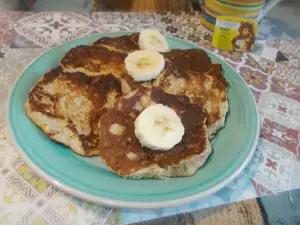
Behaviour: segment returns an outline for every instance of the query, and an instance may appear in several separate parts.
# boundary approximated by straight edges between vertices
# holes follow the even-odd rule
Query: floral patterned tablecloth
[[[280,192],[300,187],[300,180],[297,176],[300,172],[300,41],[295,39],[287,40],[272,40],[268,43],[279,51],[289,60],[282,62],[267,62],[263,67],[246,54],[216,50],[210,45],[211,35],[201,26],[198,13],[185,14],[125,13],[100,12],[95,14],[79,13],[44,12],[38,13],[8,12],[0,12],[0,224],[47,224],[51,225],[76,224],[126,224],[199,209]],[[99,205],[90,204],[62,193],[37,175],[21,158],[11,145],[6,133],[5,114],[5,105],[9,91],[20,72],[30,61],[50,48],[71,40],[88,35],[110,31],[137,31],[149,27],[156,27],[167,35],[174,36],[192,41],[203,47],[216,53],[238,71],[248,84],[256,99],[261,117],[261,131],[259,143],[253,160],[247,168],[237,179],[215,194],[200,200],[178,207],[153,210],[141,210],[115,209]]]

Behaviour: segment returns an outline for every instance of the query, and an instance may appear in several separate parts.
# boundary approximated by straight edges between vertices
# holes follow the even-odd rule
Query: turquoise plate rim
[[[107,32],[76,39],[50,49],[33,60],[21,71],[21,74],[15,82],[11,90],[7,104],[7,111],[6,118],[8,122],[8,133],[13,145],[18,151],[28,165],[47,181],[59,189],[66,193],[90,202],[103,204],[114,207],[130,208],[143,209],[162,208],[175,206],[185,204],[207,196],[213,194],[235,179],[244,169],[249,163],[255,151],[259,137],[260,120],[256,102],[254,96],[246,83],[236,71],[226,62],[219,57],[214,53],[195,44],[185,40],[174,37],[167,37],[168,39],[172,39],[180,42],[184,42],[198,49],[202,49],[214,56],[228,66],[244,85],[251,99],[254,112],[256,119],[256,131],[254,140],[250,150],[244,160],[234,172],[217,184],[210,188],[192,195],[181,198],[177,198],[172,200],[148,202],[130,201],[118,200],[106,198],[84,192],[60,182],[39,168],[22,149],[22,148],[17,141],[15,136],[12,124],[10,109],[14,91],[16,86],[26,70],[32,66],[38,59],[46,55],[68,43],[76,42],[81,39],[95,37],[95,40],[99,35],[106,36],[112,36],[129,34],[132,32]]]

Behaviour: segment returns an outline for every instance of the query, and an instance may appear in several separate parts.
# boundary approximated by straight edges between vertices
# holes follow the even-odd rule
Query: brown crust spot
[[[123,53],[108,50],[108,49],[101,46],[77,46],[68,51],[62,59],[61,64],[64,70],[75,70],[79,68],[83,68],[92,73],[101,74],[101,70],[107,69],[114,69],[121,72],[124,70],[123,65],[124,60],[127,55]]]
[[[212,64],[209,57],[205,51],[197,49],[189,49],[185,50],[172,50],[164,55],[167,59],[166,69],[164,71],[153,84],[161,88],[165,91],[172,94],[189,96],[194,102],[203,106],[209,112],[208,117],[207,124],[212,125],[221,119],[222,115],[220,109],[221,104],[227,101],[226,93],[228,85],[227,82],[223,76],[222,66],[219,64]],[[182,85],[178,84],[182,83]]]
[[[113,48],[117,50],[120,50],[126,52],[132,52],[140,49],[138,44],[139,34],[137,33],[134,34],[121,36],[115,37],[104,37],[99,39],[94,42],[93,43],[94,46],[100,45],[101,46],[108,46]]]
[[[127,55],[126,53],[117,52],[117,51],[110,50],[102,46],[78,46],[73,48],[68,52],[64,56],[61,61],[61,65],[64,71],[72,73],[75,72],[80,72],[85,74],[91,77],[96,77],[105,76],[113,74],[115,76],[119,77],[122,82],[122,91],[126,94],[142,85],[138,82],[134,81],[134,79],[128,74],[126,70],[124,61]]]

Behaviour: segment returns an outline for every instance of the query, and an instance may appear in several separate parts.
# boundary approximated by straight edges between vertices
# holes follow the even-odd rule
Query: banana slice
[[[138,44],[139,42],[139,47],[142,49],[146,49],[155,51],[160,52],[168,52],[169,50],[169,48],[168,43],[166,39],[158,30],[152,29],[146,29],[140,32],[140,34]]]
[[[140,50],[130,53],[125,59],[125,65],[126,69],[130,76],[132,76],[134,80],[139,81],[145,81],[149,80],[154,79],[158,76],[163,69],[164,69],[165,63],[164,57],[160,53],[150,50]]]
[[[153,150],[160,150],[165,151],[170,149],[180,142],[184,133],[184,127],[179,117],[174,110],[169,107],[165,106],[161,104],[156,104],[150,106],[142,111],[135,121],[135,135],[139,140],[142,146],[145,146]]]

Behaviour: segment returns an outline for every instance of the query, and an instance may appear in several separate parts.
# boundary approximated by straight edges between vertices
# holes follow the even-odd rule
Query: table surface
[[[175,11],[189,11],[192,9],[191,2],[190,0],[121,0],[123,1],[117,0],[94,0],[94,10],[101,11],[105,10],[108,11],[126,11],[139,12],[150,11],[154,12]]]
[[[91,14],[85,13],[42,12],[38,13],[10,12],[0,12],[0,224],[98,224],[115,224],[137,222],[151,219],[210,207],[271,194],[293,189],[300,187],[300,182],[297,175],[300,171],[300,41],[289,37],[282,32],[275,29],[273,24],[269,33],[260,33],[258,36],[269,40],[263,44],[274,48],[284,55],[287,60],[282,62],[266,61],[258,63],[247,54],[217,50],[210,45],[211,35],[200,24],[198,12],[182,13],[140,13],[100,12]],[[138,31],[148,27],[158,27],[164,34],[181,38],[194,42],[200,46],[212,51],[238,71],[248,84],[256,99],[261,117],[261,135],[254,158],[248,167],[237,179],[215,194],[206,198],[178,207],[155,210],[139,210],[115,209],[87,203],[65,194],[56,189],[41,178],[29,167],[12,147],[6,134],[5,113],[5,104],[9,91],[20,72],[30,61],[50,48],[65,42],[88,35],[110,31]],[[290,40],[275,40],[274,37],[284,37]],[[270,23],[263,21],[262,26]]]

